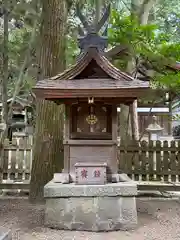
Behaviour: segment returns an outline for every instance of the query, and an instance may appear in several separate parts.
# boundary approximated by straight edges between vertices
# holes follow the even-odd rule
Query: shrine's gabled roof
[[[145,89],[149,88],[149,83],[132,78],[131,76],[123,72],[110,63],[110,62],[103,54],[103,53],[96,48],[90,47],[87,51],[82,54],[76,63],[76,64],[62,73],[48,79],[44,80],[38,82],[34,89],[36,95],[47,99],[50,98],[59,98],[82,97],[90,96],[113,97],[116,95],[116,97],[138,97],[140,92],[144,91]],[[94,74],[94,69],[96,69],[96,73]]]
[[[54,77],[50,78],[50,80],[61,80],[65,79],[68,80],[76,78],[89,64],[92,60],[95,60],[98,66],[111,78],[115,80],[119,80],[134,81],[134,78],[133,78],[129,75],[121,71],[113,65],[111,63],[104,55],[103,53],[94,47],[90,47],[86,52],[81,55],[76,64],[62,73],[59,74]]]
[[[63,98],[73,98],[96,97],[110,97],[137,98],[144,90],[149,88],[149,83],[134,78],[118,69],[105,57],[105,50],[107,47],[107,27],[101,35],[99,32],[101,30],[108,18],[110,13],[110,5],[106,8],[102,17],[96,25],[92,24],[91,27],[88,22],[81,12],[80,8],[77,8],[77,13],[85,29],[85,32],[80,26],[80,36],[78,40],[81,53],[75,65],[68,69],[62,73],[48,79],[44,80],[38,82],[34,89],[35,94],[39,97],[47,99]]]

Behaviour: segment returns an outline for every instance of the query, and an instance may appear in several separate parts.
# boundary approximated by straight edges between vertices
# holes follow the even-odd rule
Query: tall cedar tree
[[[52,179],[54,172],[60,172],[63,167],[63,154],[62,149],[63,139],[64,115],[63,106],[59,106],[52,102],[37,99],[37,103],[36,122],[34,142],[33,157],[30,187],[30,193],[29,198],[30,202],[39,202],[43,201],[43,189],[45,184]],[[53,76],[65,69],[65,37],[67,17],[67,8],[65,0],[42,0],[42,13],[40,35],[39,51],[38,60],[40,72],[40,79]]]

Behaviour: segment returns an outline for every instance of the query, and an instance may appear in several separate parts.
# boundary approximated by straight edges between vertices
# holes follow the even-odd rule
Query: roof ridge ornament
[[[81,22],[83,25],[84,29],[79,26],[78,27],[78,31],[80,36],[78,37],[79,47],[81,50],[81,52],[87,51],[88,48],[93,47],[97,48],[99,50],[104,51],[105,47],[106,49],[108,44],[107,33],[107,26],[105,29],[102,35],[100,37],[99,33],[100,31],[107,21],[109,17],[110,13],[110,4],[106,7],[104,12],[101,18],[98,22],[97,24],[93,24],[89,25],[89,24],[85,17],[81,12],[79,4],[77,4],[76,9],[77,15],[81,21]]]

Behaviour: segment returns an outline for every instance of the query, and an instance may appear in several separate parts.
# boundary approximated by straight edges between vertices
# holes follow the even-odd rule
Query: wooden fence
[[[163,187],[167,190],[180,190],[180,141],[170,141],[172,142],[164,141],[155,141],[145,142],[147,141],[137,142],[133,141],[127,144],[121,143],[118,149],[118,157],[119,167],[120,171],[126,173],[134,180],[138,182],[138,188],[141,190],[158,189]],[[29,189],[30,174],[32,161],[32,138],[24,138],[20,137],[13,140],[12,144],[6,143],[5,146],[3,160],[1,163],[0,172],[0,189]],[[152,182],[156,184],[152,187],[149,183]],[[148,185],[144,185],[141,183],[148,183]]]
[[[151,182],[153,181],[165,183],[180,183],[180,141],[170,141],[172,142],[164,141],[155,141],[145,142],[147,141],[137,142],[133,141],[127,144],[121,143],[118,151],[119,169],[123,172],[127,173],[129,177],[136,181],[144,182]]]
[[[18,138],[13,139],[12,143],[9,143],[9,141],[6,141],[0,168],[0,188],[3,189],[20,189],[22,188],[27,189],[29,186],[31,168],[32,160],[32,138],[22,137]]]

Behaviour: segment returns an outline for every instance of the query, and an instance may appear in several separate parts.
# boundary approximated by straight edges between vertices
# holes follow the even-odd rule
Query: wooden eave
[[[149,89],[149,83],[142,81],[133,78],[127,74],[121,71],[110,63],[108,59],[103,55],[103,53],[95,48],[90,48],[87,52],[83,53],[75,65],[70,68],[62,73],[50,78],[50,79],[39,81],[33,90],[38,97],[47,99],[58,98],[68,98],[87,97],[91,96],[96,97],[130,97],[135,98],[140,97],[145,90]],[[103,78],[95,78],[89,79],[90,78],[82,79],[77,77],[89,65],[92,60],[95,60],[97,64],[109,77]]]
[[[120,102],[121,103],[128,105],[132,104],[136,98],[126,98],[128,97],[120,98],[115,97],[109,98],[99,97],[94,99],[94,103],[97,104],[115,105],[119,106]],[[52,101],[59,105],[62,104],[72,105],[75,104],[87,104],[87,97],[83,98],[65,98],[57,99],[49,98],[48,100]]]
[[[41,88],[43,89],[38,88],[40,89],[35,89],[35,92],[38,97],[38,98],[45,99],[57,99],[64,98],[62,99],[68,98],[66,99],[73,98],[85,98],[89,97],[102,98],[102,97],[107,98],[113,98],[111,97],[120,98],[132,98],[137,99],[135,98],[141,97],[147,94],[147,90],[150,90],[147,88],[139,88],[131,89],[127,88],[121,89],[76,89],[56,89],[52,90],[51,88],[45,88],[47,89]]]

